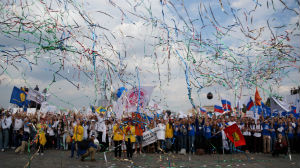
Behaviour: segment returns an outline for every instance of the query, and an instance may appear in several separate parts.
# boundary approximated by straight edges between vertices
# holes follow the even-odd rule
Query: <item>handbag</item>
[[[67,144],[68,143],[71,143],[72,141],[72,139],[70,135],[68,135],[66,139]]]

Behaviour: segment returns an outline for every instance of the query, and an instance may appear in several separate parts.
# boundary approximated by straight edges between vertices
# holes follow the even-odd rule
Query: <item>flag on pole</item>
[[[240,102],[239,98],[236,102],[236,110],[239,114],[241,110],[240,104]]]
[[[221,100],[224,111],[232,111],[231,104],[231,102],[227,100],[221,99],[223,100]]]
[[[27,106],[29,102],[26,99],[27,96],[25,92],[18,88],[14,86],[11,96],[10,103],[18,105],[19,107],[26,106]]]
[[[261,106],[261,104],[262,98],[261,98],[257,88],[256,86],[255,99],[255,105],[260,106]]]
[[[202,113],[206,113],[207,112],[205,108],[201,108],[200,106],[200,112]]]
[[[223,113],[224,111],[222,107],[217,105],[215,105],[214,108],[214,112]]]
[[[251,111],[250,110],[254,105],[254,103],[252,99],[251,100],[251,96],[249,101],[249,103],[248,101],[246,108],[247,106],[247,111]]]
[[[296,115],[296,106],[291,106],[291,112],[295,113]]]
[[[30,100],[35,102],[39,104],[40,104],[49,98],[50,95],[46,95],[46,96],[44,95],[38,91],[34,90],[30,88],[29,89],[27,96],[27,100]]]
[[[230,126],[225,128],[224,131],[225,134],[229,140],[233,143],[235,147],[246,145],[245,139],[237,125],[238,124],[234,124]]]

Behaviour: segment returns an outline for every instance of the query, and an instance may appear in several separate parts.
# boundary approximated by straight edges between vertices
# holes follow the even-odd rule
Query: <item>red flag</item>
[[[244,137],[241,132],[237,125],[235,124],[234,124],[230,126],[225,128],[224,131],[227,137],[235,146],[236,147],[246,145],[246,143]]]
[[[262,99],[259,94],[257,87],[256,86],[255,99],[255,103],[256,105],[261,106],[261,101]]]

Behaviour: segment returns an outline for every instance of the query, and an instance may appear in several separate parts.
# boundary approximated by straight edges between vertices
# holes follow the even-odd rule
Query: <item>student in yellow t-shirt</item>
[[[71,159],[74,155],[75,148],[76,150],[77,148],[77,157],[79,157],[78,143],[82,141],[83,139],[83,134],[84,130],[80,121],[81,120],[77,120],[76,123],[76,125],[73,130],[72,144],[71,147]]]
[[[38,134],[38,139],[39,149],[39,153],[37,153],[43,155],[44,153],[44,147],[47,141],[46,139],[45,132],[46,128],[47,130],[47,125],[45,123],[44,119],[41,119],[41,122],[37,124]]]
[[[133,142],[134,144],[136,140],[135,137],[135,128],[132,124],[132,121],[130,120],[129,119],[128,124],[125,128],[125,140],[127,152],[127,156],[129,160],[131,160],[133,155]]]
[[[173,152],[172,146],[173,132],[173,128],[171,120],[170,119],[166,126],[166,131],[165,135],[166,139],[166,152],[171,151]]]
[[[113,127],[113,139],[115,147],[115,155],[116,159],[118,157],[120,160],[121,156],[121,145],[123,138],[124,134],[122,128],[121,130],[120,120],[118,120]]]

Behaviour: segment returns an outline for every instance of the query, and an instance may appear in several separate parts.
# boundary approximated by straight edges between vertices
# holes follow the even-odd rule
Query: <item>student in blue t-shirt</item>
[[[173,134],[174,136],[174,146],[176,153],[177,154],[180,149],[180,143],[181,135],[179,122],[181,121],[176,120],[173,127],[174,127],[173,131],[174,130]]]
[[[275,124],[274,124],[272,120],[270,123],[270,133],[271,139],[270,143],[271,141],[270,150],[273,152],[274,145],[277,137],[276,136]]]
[[[269,122],[266,118],[262,124],[262,128],[263,144],[263,152],[266,153],[270,153],[271,140],[270,131],[270,127]]]
[[[218,152],[221,153],[222,145],[222,139],[221,135],[223,135],[219,132],[220,130],[221,120],[218,124],[217,120],[214,120],[212,125],[211,128],[211,132],[212,136],[211,141],[212,145],[215,147],[213,151],[214,154]]]
[[[181,145],[181,151],[184,152],[182,151],[184,148],[184,151],[186,151],[187,139],[188,134],[187,125],[187,121],[188,120],[184,119],[182,120],[181,121],[180,125],[181,139],[180,141]]]
[[[284,137],[285,137],[285,133],[286,129],[285,126],[286,128],[285,123],[284,124],[280,118],[277,124],[277,130],[278,134],[280,134]]]
[[[206,119],[205,124],[203,128],[205,130],[203,131],[206,143],[204,144],[206,144],[205,148],[205,152],[211,154],[212,150],[211,152],[211,138],[210,140],[211,136],[211,126],[210,124]]]
[[[190,148],[188,148],[191,154],[192,152],[192,155],[195,151],[195,134],[196,130],[195,129],[195,125],[193,121],[193,119],[189,118],[188,123],[188,131],[189,145],[188,143],[189,147]]]
[[[299,144],[300,140],[300,121],[299,118],[296,124],[296,130],[295,128],[296,132],[295,143],[296,141],[295,148],[297,149],[295,149],[297,153],[300,153],[300,142]]]
[[[290,147],[291,150],[294,150],[294,139],[295,129],[295,125],[290,122],[289,121],[287,125],[287,129],[286,132],[287,130],[287,135]]]

